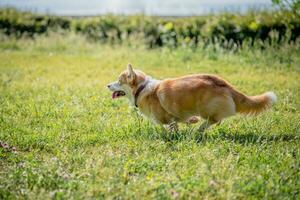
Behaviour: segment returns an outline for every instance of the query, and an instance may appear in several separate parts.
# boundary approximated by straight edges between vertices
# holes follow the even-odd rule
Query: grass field
[[[51,199],[80,199],[84,198],[111,199],[178,199],[299,199],[300,177],[300,117],[299,113],[300,97],[300,45],[269,46],[264,51],[247,48],[235,53],[223,51],[217,47],[204,50],[178,49],[160,49],[148,50],[142,47],[110,46],[88,43],[83,38],[73,35],[55,35],[41,37],[35,40],[14,40],[1,35],[0,48],[0,140],[4,147],[0,148],[0,199]],[[126,99],[111,100],[111,94],[106,88],[106,84],[115,80],[128,62],[157,78],[163,78],[195,73],[213,73],[222,76],[246,94],[254,95],[273,90],[278,96],[278,103],[269,111],[256,117],[235,116],[201,134],[196,131],[197,126],[180,125],[180,133],[170,134],[139,116],[134,108],[129,107]]]

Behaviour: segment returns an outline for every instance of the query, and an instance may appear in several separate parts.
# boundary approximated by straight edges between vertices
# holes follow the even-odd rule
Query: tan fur
[[[271,98],[265,94],[254,96],[247,96],[238,91],[237,91],[234,89],[232,89],[232,95],[236,105],[236,108],[237,112],[244,114],[254,115],[258,114],[263,111],[271,107],[272,103],[273,103]]]
[[[131,64],[130,67],[121,74],[119,78],[119,83],[128,85],[131,88],[132,94],[127,95],[133,97],[140,84],[149,79],[150,79],[150,83],[141,93],[138,97],[137,102],[138,107],[143,114],[149,117],[159,124],[171,124],[175,122],[189,122],[196,123],[198,118],[195,116],[199,116],[209,121],[201,125],[201,129],[205,129],[212,124],[219,122],[223,119],[237,113],[237,112],[245,114],[257,114],[270,107],[275,100],[276,96],[272,93],[268,93],[257,96],[246,96],[237,90],[226,81],[214,75],[202,74],[189,75],[177,78],[167,79],[159,81],[153,81],[142,72],[137,70],[133,70]],[[129,77],[135,77],[129,81]]]

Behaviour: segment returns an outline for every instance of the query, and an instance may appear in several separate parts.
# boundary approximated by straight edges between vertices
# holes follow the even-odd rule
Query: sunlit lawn
[[[178,198],[213,199],[298,199],[300,184],[300,141],[300,117],[299,113],[300,97],[300,54],[299,47],[284,47],[262,51],[247,49],[237,53],[222,52],[222,50],[159,49],[149,50],[142,47],[112,46],[89,43],[76,35],[39,38],[35,41],[27,40],[16,41],[2,37],[0,47],[0,142],[7,143],[9,147],[0,147],[0,199],[14,198],[44,199],[62,197],[68,199],[96,198],[139,199],[149,198],[166,199]],[[107,83],[115,80],[129,62],[154,77],[159,79],[194,73],[212,73],[220,75],[246,94],[253,95],[272,90],[278,95],[279,100],[273,109],[257,117],[236,116],[224,121],[221,125],[213,127],[203,135],[196,131],[197,126],[181,125],[179,134],[169,134],[138,115],[125,99],[112,100],[110,92],[106,88]]]

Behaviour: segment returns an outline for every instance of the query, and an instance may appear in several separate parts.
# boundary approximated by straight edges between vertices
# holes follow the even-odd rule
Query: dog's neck
[[[146,79],[143,83],[139,85],[134,95],[134,103],[135,107],[138,107],[137,102],[138,98],[140,94],[145,88],[150,81],[148,78],[148,80]]]
[[[138,107],[137,103],[138,99],[144,91],[152,91],[152,90],[154,87],[159,81],[155,79],[153,79],[149,76],[147,76],[145,80],[141,83],[138,85],[137,89],[133,94],[131,103],[136,107]]]

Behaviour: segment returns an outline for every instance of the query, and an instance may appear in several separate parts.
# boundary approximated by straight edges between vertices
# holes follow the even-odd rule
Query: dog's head
[[[134,70],[131,64],[128,64],[127,69],[120,74],[118,80],[107,85],[107,86],[113,93],[112,92],[112,97],[113,99],[125,96],[131,100],[135,99],[134,98],[134,95],[139,85],[143,83],[146,79],[146,75],[142,72],[138,70]]]

